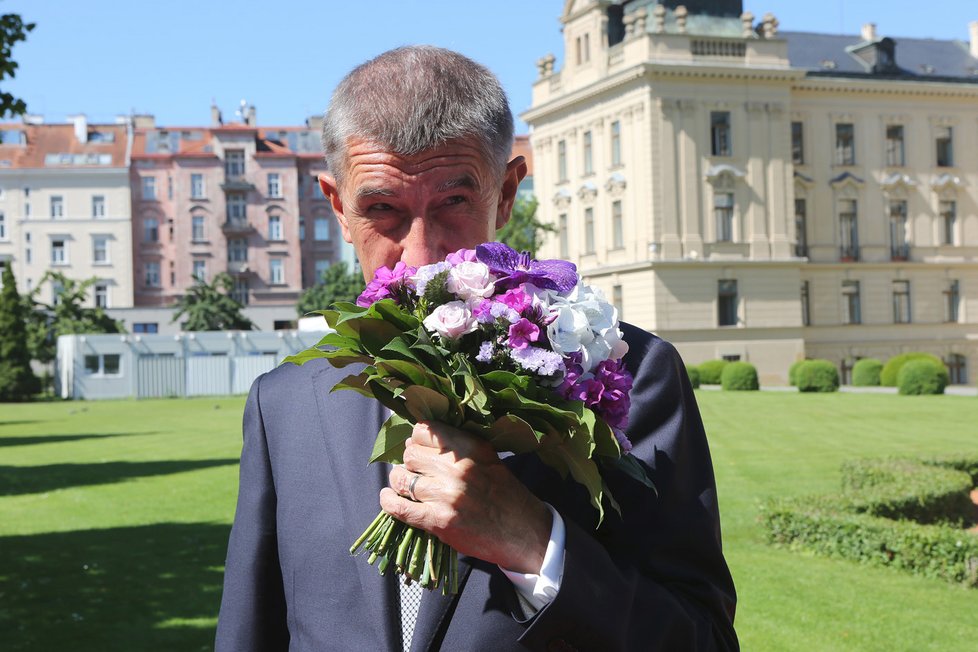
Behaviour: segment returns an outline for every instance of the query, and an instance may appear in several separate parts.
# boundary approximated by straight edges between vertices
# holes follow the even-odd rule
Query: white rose
[[[463,301],[452,301],[437,307],[430,315],[423,320],[423,324],[428,331],[436,333],[442,338],[454,340],[474,331],[478,328],[478,323],[468,306]]]
[[[447,289],[461,299],[466,300],[474,298],[489,298],[494,292],[494,280],[487,265],[481,262],[465,261],[450,269],[447,281]]]

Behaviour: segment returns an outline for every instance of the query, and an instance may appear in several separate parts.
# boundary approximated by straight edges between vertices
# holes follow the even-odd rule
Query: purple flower
[[[476,359],[478,361],[486,363],[490,362],[495,354],[495,344],[491,341],[486,341],[481,343]]]
[[[376,270],[373,278],[357,299],[356,304],[361,307],[367,307],[379,300],[387,298],[396,298],[398,286],[404,286],[410,283],[410,277],[416,273],[416,269],[399,261],[392,270],[384,265]]]
[[[453,266],[456,266],[463,262],[474,262],[477,260],[476,255],[476,251],[472,249],[460,249],[457,251],[446,256],[446,262]]]
[[[538,347],[528,347],[524,349],[510,349],[509,354],[513,361],[524,370],[534,372],[542,376],[553,376],[564,371],[564,366],[561,356],[551,351]]]
[[[415,270],[412,276],[412,280],[415,285],[417,293],[420,296],[424,294],[428,283],[441,272],[451,269],[451,265],[446,262],[439,262],[423,266]]]
[[[497,295],[496,300],[506,305],[517,312],[522,314],[524,310],[532,305],[532,298],[521,288],[517,287],[509,290],[501,295]]]
[[[513,324],[519,321],[520,317],[519,313],[503,303],[499,302],[493,302],[490,307],[490,314],[495,319],[503,318],[510,323]]]
[[[474,305],[472,311],[473,315],[480,324],[490,324],[494,322],[496,318],[491,312],[491,308],[496,304],[491,300],[487,299],[483,299]]]
[[[622,429],[613,427],[612,431],[618,442],[621,448],[622,452],[626,454],[631,452],[632,448],[632,444]]]
[[[509,338],[508,343],[511,348],[516,349],[524,349],[530,346],[530,342],[536,342],[539,338],[540,332],[540,328],[525,318],[521,318],[519,321],[511,325],[508,332]]]
[[[490,242],[476,246],[477,259],[488,266],[491,272],[500,277],[496,282],[497,291],[516,287],[524,283],[531,283],[540,288],[568,292],[578,284],[578,277],[576,266],[568,261],[558,260],[532,260],[527,252],[519,253],[501,242]]]

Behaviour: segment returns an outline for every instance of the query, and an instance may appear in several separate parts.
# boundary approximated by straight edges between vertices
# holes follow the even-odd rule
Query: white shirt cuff
[[[565,525],[559,513],[548,503],[544,503],[550,511],[553,517],[550,539],[539,574],[513,572],[501,567],[499,568],[513,584],[523,604],[532,608],[531,615],[549,604],[556,596],[561,584],[564,567],[565,537]]]

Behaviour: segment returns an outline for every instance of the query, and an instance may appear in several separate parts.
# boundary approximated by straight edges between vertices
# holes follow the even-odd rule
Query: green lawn
[[[0,624],[4,650],[210,650],[220,597],[222,564],[234,506],[243,397],[160,401],[119,401],[0,405]],[[859,455],[964,453],[978,450],[978,401],[973,397],[910,397],[858,394],[727,393],[702,390],[698,395],[711,442],[722,510],[725,548],[739,591],[737,626],[745,650],[978,650],[978,592],[887,570],[778,550],[765,544],[757,518],[759,501],[780,494],[800,495],[837,490],[840,462]]]

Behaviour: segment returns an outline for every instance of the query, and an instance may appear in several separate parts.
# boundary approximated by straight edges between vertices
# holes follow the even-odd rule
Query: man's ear
[[[524,156],[517,156],[507,164],[503,179],[497,211],[495,229],[499,230],[509,221],[514,204],[520,182],[527,174],[528,169]]]
[[[352,243],[352,238],[349,227],[348,221],[344,212],[343,204],[335,177],[329,173],[323,173],[319,175],[318,180],[321,189],[324,195],[329,201],[334,214],[340,226],[343,239],[348,243]]]

